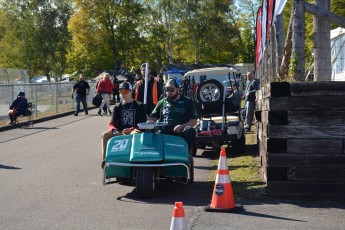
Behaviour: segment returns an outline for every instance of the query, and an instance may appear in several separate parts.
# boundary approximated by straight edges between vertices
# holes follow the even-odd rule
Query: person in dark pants
[[[74,99],[74,93],[76,93],[76,110],[74,114],[74,116],[78,116],[78,114],[80,111],[80,102],[82,102],[85,115],[88,115],[87,99],[87,95],[89,95],[90,87],[88,83],[84,79],[84,75],[82,74],[80,74],[78,82],[74,84],[72,92],[72,99]]]
[[[14,100],[10,106],[10,109],[8,113],[10,120],[11,121],[7,123],[10,124],[15,124],[16,117],[20,116],[21,115],[25,116],[30,115],[30,112],[27,107],[28,107],[28,104],[27,99],[25,96],[25,92],[19,92],[16,99]]]
[[[159,119],[164,122],[168,122],[167,126],[163,127],[162,132],[163,134],[176,135],[180,136],[187,141],[190,153],[195,143],[196,131],[193,127],[197,124],[197,114],[192,100],[179,94],[179,88],[175,79],[170,79],[165,86],[166,97],[160,100],[157,105],[149,116],[148,121],[153,122]]]
[[[146,110],[148,114],[150,114],[158,102],[161,94],[162,94],[162,88],[160,84],[158,82],[151,74],[149,68],[148,79],[149,79],[148,84],[147,95]],[[145,79],[146,63],[145,63],[141,65],[141,71],[143,78],[143,79],[136,82],[135,87],[135,100],[144,103]]]
[[[256,95],[255,95],[257,90],[259,90],[259,84],[258,80],[254,79],[254,75],[252,72],[248,72],[247,75],[247,79],[248,81],[245,92],[245,107],[246,111],[245,126],[245,131],[248,132],[251,130],[252,121],[254,116],[255,105]]]
[[[188,95],[189,97],[190,82],[190,81],[186,75],[183,81],[182,80],[182,84],[181,88],[182,86],[182,91],[183,95],[187,97]]]
[[[238,111],[241,105],[241,100],[242,96],[240,91],[238,90],[239,86],[240,85],[236,82],[232,84],[232,94],[228,97],[230,100],[228,106],[230,107],[230,111]]]
[[[113,79],[113,87],[112,91],[113,95],[113,103],[116,104],[116,102],[120,102],[119,87],[119,82],[116,76],[114,74]]]

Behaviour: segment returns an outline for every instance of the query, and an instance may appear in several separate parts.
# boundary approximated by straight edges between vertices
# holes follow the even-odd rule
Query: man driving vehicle
[[[197,114],[195,109],[194,104],[190,99],[179,94],[179,88],[177,83],[175,79],[170,79],[165,86],[165,90],[166,98],[161,99],[156,106],[152,112],[149,116],[148,121],[150,122],[154,122],[158,120],[162,122],[166,122],[169,124],[162,128],[162,133],[166,134],[175,135],[179,135],[187,141],[190,151],[195,142],[196,132],[193,126],[197,125]]]

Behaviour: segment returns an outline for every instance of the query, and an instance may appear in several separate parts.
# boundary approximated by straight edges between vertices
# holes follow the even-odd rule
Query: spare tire
[[[218,81],[213,79],[203,81],[198,87],[197,92],[197,99],[198,101],[203,103],[210,102],[222,102],[223,98],[224,87],[223,87],[222,83]]]

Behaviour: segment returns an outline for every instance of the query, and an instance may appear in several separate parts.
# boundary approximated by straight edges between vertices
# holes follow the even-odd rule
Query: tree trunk
[[[281,14],[276,17],[275,29],[276,35],[276,60],[277,66],[278,67],[281,65],[283,56],[284,54],[284,19],[282,14]],[[275,74],[279,75],[279,72],[277,67],[277,71],[277,73]]]
[[[304,81],[305,59],[304,51],[305,37],[305,32],[304,34],[305,26],[304,1],[304,0],[294,0],[293,3],[293,16],[294,18],[292,28],[293,28],[292,37],[292,41],[293,45],[290,63],[291,71],[292,69],[293,79],[297,81]]]
[[[321,18],[316,14],[314,17],[314,55],[315,60],[314,71],[314,81],[330,81],[332,72],[331,59],[330,35],[330,22]],[[314,0],[315,5],[319,7],[329,11],[330,7],[330,0]]]
[[[282,58],[281,64],[279,70],[279,75],[281,79],[286,79],[288,76],[288,68],[289,66],[292,49],[292,33],[293,11],[291,11],[291,15],[290,17],[289,24],[285,41],[283,57]]]

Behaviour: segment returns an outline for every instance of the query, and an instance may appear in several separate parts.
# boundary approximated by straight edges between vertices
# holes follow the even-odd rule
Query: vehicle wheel
[[[221,82],[218,81],[213,79],[203,81],[198,87],[197,92],[197,100],[203,102],[222,102],[223,98],[223,94],[224,88]]]
[[[190,166],[189,171],[190,175],[190,179],[188,180],[188,184],[192,184],[194,181],[194,160],[192,156],[190,158]]]
[[[237,153],[238,154],[243,154],[245,151],[245,137],[244,133],[242,133],[241,138],[235,141],[232,141],[232,148],[233,152]]]
[[[137,167],[136,180],[136,191],[139,198],[151,198],[153,195],[155,188],[155,182],[154,171],[152,168],[144,167],[139,167],[138,169]]]

